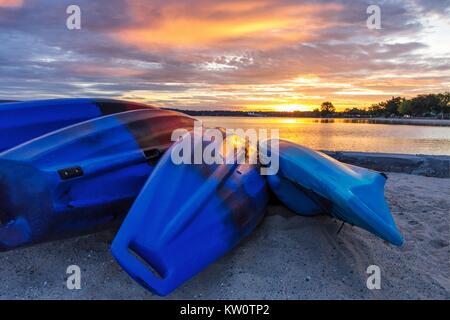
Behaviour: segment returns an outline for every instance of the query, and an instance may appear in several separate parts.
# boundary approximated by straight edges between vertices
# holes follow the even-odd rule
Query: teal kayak
[[[279,169],[277,174],[268,176],[267,180],[271,189],[280,200],[289,208],[298,214],[310,216],[321,213],[327,213],[338,219],[366,230],[391,243],[400,246],[403,242],[403,238],[395,223],[384,196],[384,188],[387,176],[378,172],[355,166],[342,163],[322,153],[285,140],[271,140],[261,146],[260,153],[261,158],[270,153],[272,157],[279,155]]]

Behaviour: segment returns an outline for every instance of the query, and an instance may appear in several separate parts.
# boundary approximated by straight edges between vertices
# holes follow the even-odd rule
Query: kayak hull
[[[327,213],[341,220],[364,229],[395,245],[403,244],[403,238],[395,223],[384,196],[384,188],[386,180],[386,175],[374,171],[342,163],[324,154],[288,141],[281,140],[278,142],[274,141],[264,144],[273,152],[278,152],[279,160],[279,170],[275,177],[268,177],[268,182],[273,192],[278,196],[281,201],[298,214],[305,215],[314,215],[322,212]],[[277,144],[276,148],[271,147],[272,143]]]
[[[278,175],[271,175],[266,177],[270,188],[277,198],[288,208],[294,212],[300,215],[307,216],[315,216],[321,214],[325,212],[323,208],[316,203],[308,194],[301,190],[301,188],[293,182],[288,179],[283,178]]]
[[[4,151],[32,139],[59,129],[81,122],[99,117],[116,113],[134,110],[147,109],[152,107],[142,104],[131,102],[108,99],[55,99],[53,100],[39,100],[23,102],[17,102],[5,103],[0,105],[0,152]]]
[[[0,250],[7,250],[44,241],[90,232],[107,226],[111,223],[119,221],[128,210],[154,167],[158,157],[171,145],[171,131],[180,128],[192,128],[193,119],[175,112],[153,109],[124,112],[87,121],[51,133],[0,154]]]
[[[174,164],[170,155],[179,144],[175,144],[164,156],[157,165],[120,228],[112,244],[112,254],[127,273],[142,286],[159,295],[167,295],[212,263],[227,253],[252,231],[262,219],[266,210],[268,195],[266,185],[256,165],[207,164]]]

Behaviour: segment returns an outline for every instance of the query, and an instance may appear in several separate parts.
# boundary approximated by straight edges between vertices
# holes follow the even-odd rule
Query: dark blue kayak
[[[60,129],[73,124],[106,115],[133,110],[152,108],[146,105],[138,103],[124,101],[105,99],[57,99],[53,100],[41,100],[21,102],[4,103],[0,104],[0,152],[55,130]]]
[[[136,200],[113,241],[112,252],[115,258],[128,274],[144,287],[160,295],[167,295],[189,279],[228,252],[250,233],[263,218],[268,200],[266,184],[259,172],[259,166],[244,164],[174,164],[170,156],[183,142],[177,142],[161,159]],[[190,132],[189,137],[193,138],[195,134]],[[198,142],[203,138],[199,135]]]
[[[288,141],[280,140],[277,148],[268,143],[267,148],[262,148],[261,157],[268,153],[279,158],[279,170],[277,174],[267,177],[271,189],[284,204],[298,214],[310,216],[321,213],[328,213],[338,219],[362,228],[395,245],[403,244],[403,238],[395,223],[384,196],[384,188],[387,177],[382,173],[355,166],[342,163],[322,153]]]
[[[176,112],[154,109],[147,109],[124,112],[87,121],[50,133],[11,149],[0,154],[0,250],[6,250],[39,242],[83,233],[103,227],[123,216],[128,210],[152,171],[156,160],[171,144],[171,134],[176,129],[183,128],[192,129],[193,119]]]

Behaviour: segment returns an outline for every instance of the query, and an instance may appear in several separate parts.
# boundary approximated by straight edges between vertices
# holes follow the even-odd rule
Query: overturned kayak
[[[4,103],[0,105],[0,152],[50,132],[84,121],[106,115],[127,111],[152,108],[146,105],[132,102],[104,99],[56,99],[52,100],[41,100],[33,101]]]
[[[171,135],[174,130],[181,128],[192,128],[194,122],[191,118],[175,112],[156,109],[147,109],[124,112],[87,121],[53,132],[9,150],[0,154],[0,250],[6,250],[38,242],[84,233],[104,226],[121,217],[126,213],[154,167],[154,163],[171,144]]]
[[[130,276],[147,289],[160,295],[167,295],[189,279],[228,252],[253,230],[263,217],[267,207],[268,197],[265,180],[260,176],[258,165],[242,164],[175,164],[172,157],[185,140],[194,149],[194,144],[205,144],[201,137],[192,132],[185,135],[182,141],[175,143],[158,163],[120,228],[112,244],[112,253],[118,262]]]
[[[288,141],[280,140],[279,142],[272,140],[262,145],[261,156],[270,152],[279,154],[279,170],[276,175],[268,176],[268,181],[271,189],[284,204],[298,214],[307,215],[314,215],[322,212],[327,213],[343,221],[362,228],[395,245],[403,244],[403,238],[396,226],[384,197],[384,188],[387,177],[383,174],[370,170],[342,163],[324,154]]]

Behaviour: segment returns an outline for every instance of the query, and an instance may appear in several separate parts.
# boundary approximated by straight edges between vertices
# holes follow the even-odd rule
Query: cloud
[[[429,13],[429,12],[441,15],[445,15],[448,19],[448,15],[450,10],[450,0],[415,0],[416,5],[425,13]]]
[[[107,96],[146,101],[161,106],[200,108],[259,108],[272,107],[277,104],[316,106],[324,100],[333,100],[339,107],[368,105],[391,95],[413,95],[419,93],[443,91],[449,84],[450,50],[438,45],[445,42],[445,21],[430,27],[428,20],[449,9],[448,1],[420,1],[406,2],[398,0],[380,2],[382,13],[382,30],[368,30],[366,26],[366,9],[371,1],[362,0],[312,1],[285,0],[213,1],[208,0],[176,1],[111,0],[107,2],[81,0],[77,1],[82,10],[82,30],[70,31],[65,28],[65,8],[73,2],[68,0],[0,1],[0,99],[28,99],[38,97],[82,96]]]
[[[331,13],[341,10],[342,6],[335,4],[323,4],[319,5],[305,4],[280,4],[275,1],[252,1],[240,2],[234,1],[212,2],[197,1],[191,2],[170,2],[157,9],[152,5],[145,5],[141,2],[130,1],[130,10],[135,21],[145,21],[136,26],[113,31],[113,36],[125,43],[137,46],[143,49],[183,49],[188,50],[234,48],[241,46],[254,49],[275,47],[286,44],[296,43],[314,38],[314,34],[319,30],[331,26],[333,21],[321,18],[324,12]],[[145,20],[141,17],[145,13]]]
[[[22,6],[24,1],[22,0],[0,0],[0,8],[15,8],[20,7]]]

